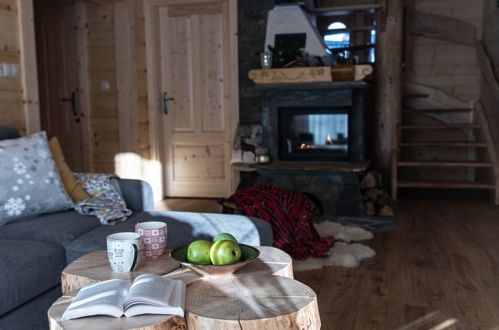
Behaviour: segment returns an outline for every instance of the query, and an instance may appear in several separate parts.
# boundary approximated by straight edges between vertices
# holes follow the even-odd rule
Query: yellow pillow
[[[82,201],[91,197],[82,189],[82,182],[76,180],[71,170],[66,162],[59,143],[57,137],[53,137],[49,142],[49,147],[51,151],[52,155],[57,167],[67,193],[68,193],[73,201],[74,202]]]

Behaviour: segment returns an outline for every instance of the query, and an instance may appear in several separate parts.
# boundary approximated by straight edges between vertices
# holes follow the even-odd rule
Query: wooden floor
[[[365,242],[378,253],[375,257],[362,263],[358,268],[351,269],[336,267],[329,267],[314,271],[295,273],[295,278],[307,284],[317,293],[323,329],[499,329],[499,208],[487,202],[475,201],[468,202],[424,201],[402,201],[397,206],[398,228],[382,232],[376,232],[373,240]],[[202,200],[199,211],[206,210],[211,204],[214,210],[217,202]],[[181,201],[170,200],[165,203],[170,208],[178,209]],[[191,211],[196,211],[196,200],[192,200],[184,205]]]

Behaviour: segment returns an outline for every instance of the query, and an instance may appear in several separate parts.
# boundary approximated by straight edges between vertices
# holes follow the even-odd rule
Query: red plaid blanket
[[[263,186],[255,186],[237,192],[230,197],[229,201],[235,204],[237,209],[246,215],[260,218],[270,223],[272,227],[274,242],[273,246],[281,249],[297,259],[304,259],[308,257],[327,257],[329,249],[334,243],[334,237],[320,237],[311,221],[311,213],[309,205],[309,200],[304,194],[275,187]]]

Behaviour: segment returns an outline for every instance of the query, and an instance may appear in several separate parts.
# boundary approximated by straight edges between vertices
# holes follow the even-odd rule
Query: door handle
[[[77,95],[76,91],[73,91],[71,94],[71,98],[64,98],[60,100],[63,102],[70,102],[71,104],[71,111],[77,122],[79,122],[77,107]]]
[[[163,104],[163,113],[166,115],[168,115],[168,101],[172,101],[175,99],[168,96],[167,92],[163,92],[163,96],[162,100]]]

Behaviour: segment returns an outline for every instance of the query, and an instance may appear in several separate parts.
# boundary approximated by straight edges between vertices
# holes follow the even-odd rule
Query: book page
[[[131,281],[115,279],[106,281],[88,284],[82,287],[67,309],[62,316],[62,320],[66,320],[93,315],[107,315],[115,317],[121,317],[123,314],[123,304],[126,297],[131,286]]]
[[[154,275],[145,274],[136,278],[125,300],[124,305],[125,315],[128,316],[139,311],[139,309],[141,314],[148,313],[148,314],[157,313],[161,310],[160,314],[174,314],[183,316],[185,296],[185,284],[181,281],[169,279]],[[149,309],[149,306],[163,307],[165,309]],[[141,305],[145,308],[136,308]],[[130,309],[134,307],[133,311]]]

